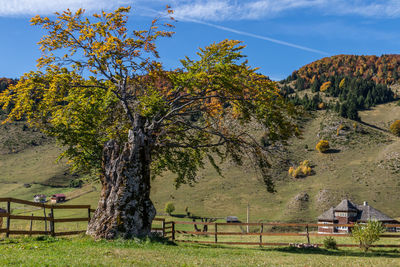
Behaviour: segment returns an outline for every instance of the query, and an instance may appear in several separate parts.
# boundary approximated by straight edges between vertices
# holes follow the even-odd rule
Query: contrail
[[[271,42],[290,47],[298,49],[305,51],[311,52],[324,55],[330,55],[329,53],[319,50],[299,45],[272,38],[265,36],[255,34],[238,30],[231,28],[215,24],[207,22],[183,17],[174,15],[175,18],[180,19],[183,21],[191,22],[204,25],[222,30],[238,34],[255,38],[262,40]],[[160,12],[150,8],[140,6],[139,8],[159,14],[164,14]]]
[[[185,18],[185,17],[178,16],[174,15],[175,18],[180,19],[183,21],[186,21],[204,25],[225,31],[232,32],[238,34],[247,36],[274,43],[299,49],[302,50],[327,56],[331,55],[329,53],[319,50],[299,45],[283,41],[265,36],[260,35],[252,33],[241,31],[227,27],[207,22],[199,20]],[[137,6],[137,8],[152,12],[157,14],[160,15],[165,14],[163,13],[151,8],[141,6]]]
[[[314,49],[299,45],[279,40],[264,36],[251,33],[242,31],[227,27],[210,23],[202,21],[198,21],[190,19],[190,20],[186,19],[185,20],[196,23],[205,25],[219,29],[242,35],[243,35],[259,39],[275,43],[290,47],[296,48],[302,50],[320,54],[325,55],[329,55],[329,53],[320,50]]]

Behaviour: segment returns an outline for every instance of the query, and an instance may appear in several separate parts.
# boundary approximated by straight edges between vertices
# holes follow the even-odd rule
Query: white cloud
[[[35,14],[46,15],[51,14],[57,11],[62,11],[68,8],[72,10],[76,10],[80,8],[83,8],[90,12],[91,11],[108,10],[116,7],[122,5],[128,1],[98,0],[0,0],[0,16],[30,15],[37,15]]]
[[[299,9],[306,9],[315,10],[323,14],[332,15],[358,15],[368,17],[400,17],[400,1],[396,0],[377,0],[373,1],[367,0],[258,0],[248,1],[226,0],[174,0],[174,8],[177,16],[193,19],[197,19],[213,21],[235,20],[248,19],[258,19],[272,17],[288,11]]]
[[[306,9],[315,10],[323,14],[334,15],[350,15],[352,14],[369,17],[400,17],[400,0],[0,0],[0,16],[31,15],[39,14],[44,15],[50,14],[67,9],[75,10],[82,7],[88,11],[112,10],[119,6],[124,6],[131,5],[146,8],[154,8],[158,10],[167,4],[171,4],[177,16],[186,18],[213,21],[235,20],[248,19],[262,19],[277,16],[285,12],[301,9]]]

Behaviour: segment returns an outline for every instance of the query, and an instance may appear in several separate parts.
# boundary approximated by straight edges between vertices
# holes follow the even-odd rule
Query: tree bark
[[[151,147],[149,140],[144,131],[144,122],[140,119],[136,121],[136,127],[129,131],[128,142],[124,144],[122,151],[116,141],[111,140],[106,143],[103,152],[103,173],[101,177],[102,187],[101,195],[98,206],[88,226],[87,233],[97,238],[105,238],[107,239],[141,237],[149,235],[153,218],[155,217],[156,211],[150,198],[150,177]]]

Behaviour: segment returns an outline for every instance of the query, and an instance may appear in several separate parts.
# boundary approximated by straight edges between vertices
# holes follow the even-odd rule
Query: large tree
[[[225,40],[200,49],[196,60],[186,58],[181,60],[182,68],[172,71],[165,71],[159,62],[155,40],[160,37],[169,37],[173,33],[167,30],[173,25],[164,22],[166,17],[154,19],[147,30],[128,31],[127,16],[131,8],[119,8],[115,12],[95,14],[89,19],[81,9],[74,13],[68,10],[52,19],[38,16],[31,19],[32,24],[41,26],[49,33],[40,40],[42,55],[38,60],[38,70],[25,74],[16,85],[9,88],[0,95],[0,106],[11,109],[8,120],[25,119],[33,126],[56,138],[65,149],[63,155],[71,159],[72,167],[80,171],[99,170],[102,188],[99,204],[88,227],[87,233],[96,237],[107,238],[142,236],[149,233],[155,213],[155,209],[149,197],[151,177],[169,171],[177,175],[176,185],[195,182],[197,170],[204,167],[208,160],[218,172],[218,164],[228,158],[241,165],[245,159],[254,164],[266,183],[268,190],[273,191],[273,180],[268,176],[269,160],[269,145],[286,139],[296,133],[297,128],[293,122],[294,111],[279,94],[275,84],[248,65],[242,54],[243,47],[239,41]],[[255,132],[263,134],[263,146],[260,141]],[[168,7],[167,14],[171,16],[172,12]]]

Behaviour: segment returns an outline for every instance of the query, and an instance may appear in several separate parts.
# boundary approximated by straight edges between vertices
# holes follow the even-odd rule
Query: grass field
[[[400,254],[398,250],[388,249],[375,249],[369,252],[365,253],[356,248],[352,249],[328,250],[321,248],[308,250],[286,247],[249,248],[197,245],[153,242],[149,240],[113,241],[95,241],[86,237],[64,238],[40,238],[24,238],[4,240],[0,241],[0,266],[7,266],[344,266],[400,266]]]

